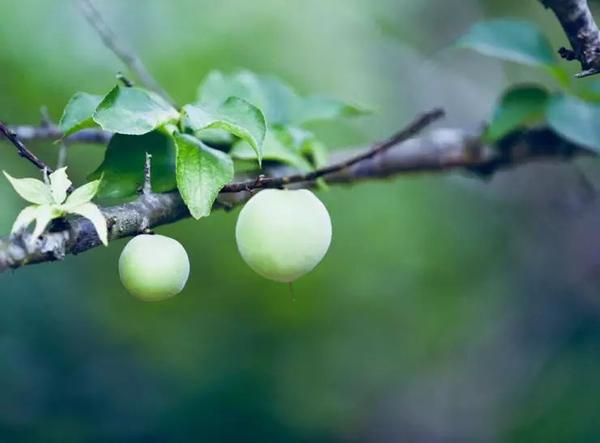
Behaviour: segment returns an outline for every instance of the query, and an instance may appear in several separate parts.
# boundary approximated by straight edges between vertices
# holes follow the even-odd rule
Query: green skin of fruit
[[[311,271],[324,257],[330,245],[332,233],[331,221],[326,206],[309,190],[284,190],[268,189],[260,192],[250,199],[240,212],[236,227],[236,241],[242,258],[255,272],[269,279],[281,282],[290,282]]]
[[[188,279],[190,268],[188,256],[183,246],[177,241],[171,238],[159,235],[138,235],[127,243],[121,254],[119,261],[119,273],[123,285],[131,294],[145,301],[160,301],[171,297],[179,293],[184,287]]]

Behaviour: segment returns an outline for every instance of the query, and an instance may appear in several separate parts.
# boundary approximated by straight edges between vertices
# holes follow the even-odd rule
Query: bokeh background
[[[319,193],[333,215],[334,242],[322,265],[295,284],[296,301],[291,303],[287,287],[261,279],[244,265],[237,252],[233,234],[237,212],[217,213],[199,222],[188,220],[156,230],[182,241],[191,256],[193,274],[183,294],[163,303],[147,304],[130,297],[118,282],[117,262],[124,240],[57,263],[33,266],[0,275],[0,442],[184,442],[600,442],[600,201],[594,188],[600,185],[600,166],[595,159],[567,164],[538,164],[498,174],[488,181],[462,175],[406,176],[383,182],[362,184]],[[448,110],[445,126],[473,128],[485,121],[503,87],[518,81],[539,81],[555,86],[541,73],[450,48],[454,40],[481,18],[513,16],[533,20],[547,32],[556,48],[566,40],[553,16],[533,0],[109,0],[97,2],[109,23],[140,54],[152,72],[179,102],[192,99],[203,76],[211,69],[230,71],[240,68],[278,75],[303,92],[325,93],[362,104],[376,111],[372,117],[314,127],[333,149],[362,144],[390,134],[417,112],[440,105]],[[64,0],[0,0],[0,119],[13,124],[39,122],[39,108],[45,105],[56,120],[70,96],[78,90],[102,94],[114,84],[114,74],[123,68],[81,16],[76,2]],[[70,174],[79,185],[102,159],[102,146],[72,146],[69,155]],[[0,178],[0,233],[6,234],[23,203]],[[18,177],[37,173],[6,142],[0,142],[0,167]],[[57,147],[48,142],[30,145],[43,158],[53,163]]]

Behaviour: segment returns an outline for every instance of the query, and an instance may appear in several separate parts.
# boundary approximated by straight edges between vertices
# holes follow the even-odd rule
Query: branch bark
[[[41,171],[45,174],[49,174],[53,172],[53,169],[46,164],[28,149],[23,143],[21,139],[4,124],[5,123],[0,122],[0,133],[2,133],[6,139],[12,143],[15,147],[19,155],[27,160],[35,166]]]
[[[580,154],[588,155],[588,151],[563,139],[547,128],[536,128],[516,133],[506,138],[495,148],[482,143],[480,133],[453,129],[438,129],[426,135],[413,138],[380,154],[338,170],[326,177],[329,184],[353,183],[369,179],[381,179],[406,173],[467,172],[486,177],[501,169],[514,167],[540,159],[564,160]],[[19,237],[0,238],[0,272],[25,265],[63,259],[68,254],[78,254],[100,245],[95,229],[87,219],[77,218],[63,223],[37,239],[31,239],[29,233]],[[146,229],[174,222],[190,216],[178,192],[161,194],[142,194],[133,202],[101,209],[108,221],[110,240],[133,236]],[[229,209],[244,202],[251,196],[250,192],[222,193],[213,209]],[[372,150],[363,151],[343,151],[333,154],[332,164],[337,165]],[[281,177],[289,173],[289,169],[281,167],[273,170],[270,174]]]
[[[9,126],[8,129],[15,134],[17,138],[24,142],[37,141],[55,141],[60,139],[64,135],[56,125],[50,124],[48,125],[37,126],[29,125]],[[108,143],[112,134],[100,129],[85,129],[69,136],[64,140],[70,143],[103,144]]]
[[[582,72],[576,75],[578,77],[584,77],[596,74],[600,72],[600,32],[590,10],[587,0],[540,0],[545,7],[552,10],[561,24],[569,40],[572,49],[560,48],[559,53],[562,57],[568,60],[577,60],[581,63]]]
[[[244,182],[234,183],[225,186],[220,193],[233,193],[248,190],[255,190],[267,188],[274,188],[296,183],[313,182],[318,179],[350,168],[356,164],[375,157],[383,153],[394,146],[418,134],[423,129],[444,115],[444,111],[440,109],[436,109],[417,117],[411,124],[388,139],[373,145],[370,150],[360,153],[355,156],[306,174],[298,174],[288,175],[281,177],[269,177],[259,176],[257,179]]]

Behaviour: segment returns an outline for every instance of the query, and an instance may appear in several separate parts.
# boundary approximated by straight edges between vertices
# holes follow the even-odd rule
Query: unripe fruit
[[[176,295],[183,289],[188,279],[190,266],[186,251],[178,241],[161,235],[138,235],[128,242],[121,254],[119,261],[119,273],[123,285],[131,294],[145,301],[159,301]]]
[[[290,282],[309,272],[319,263],[326,253],[330,245],[332,232],[330,217],[323,203],[309,190],[284,190],[268,189],[260,192],[250,199],[240,212],[236,227],[236,241],[242,258],[257,273],[269,279],[282,282]]]

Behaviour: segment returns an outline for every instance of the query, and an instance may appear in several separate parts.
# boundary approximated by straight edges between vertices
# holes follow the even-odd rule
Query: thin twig
[[[133,81],[132,81],[123,74],[124,73],[119,72],[116,76],[118,80],[122,82],[125,87],[133,87],[134,85]]]
[[[374,157],[384,152],[390,148],[416,135],[427,126],[439,119],[444,115],[444,111],[440,109],[435,109],[418,117],[405,128],[389,138],[376,144],[368,151],[339,163],[304,174],[297,174],[281,177],[266,177],[260,176],[256,179],[227,185],[221,190],[221,193],[233,193],[268,188],[276,188],[295,183],[306,182],[311,182],[344,169],[346,169],[356,164]]]
[[[151,169],[151,165],[152,155],[147,152],[145,154],[144,176],[144,180],[142,188],[142,194],[147,195],[152,193],[151,174],[152,176]]]
[[[46,126],[20,125],[12,125],[7,128],[13,133],[23,142],[38,140],[54,141],[63,138],[63,134],[58,126],[53,124]],[[106,131],[96,128],[91,128],[82,130],[66,137],[65,140],[72,143],[106,144],[110,139],[112,134]]]
[[[21,141],[4,123],[0,122],[0,132],[16,147],[18,152],[21,157],[25,158],[33,164],[40,170],[49,174],[54,170],[41,160],[26,147]]]
[[[171,103],[175,103],[170,96],[160,85],[147,69],[141,60],[134,51],[124,45],[120,40],[118,36],[108,25],[100,12],[95,5],[93,0],[80,0],[81,8],[84,16],[90,25],[96,30],[106,47],[112,51],[138,78],[142,84],[148,88],[153,90],[161,95]]]

